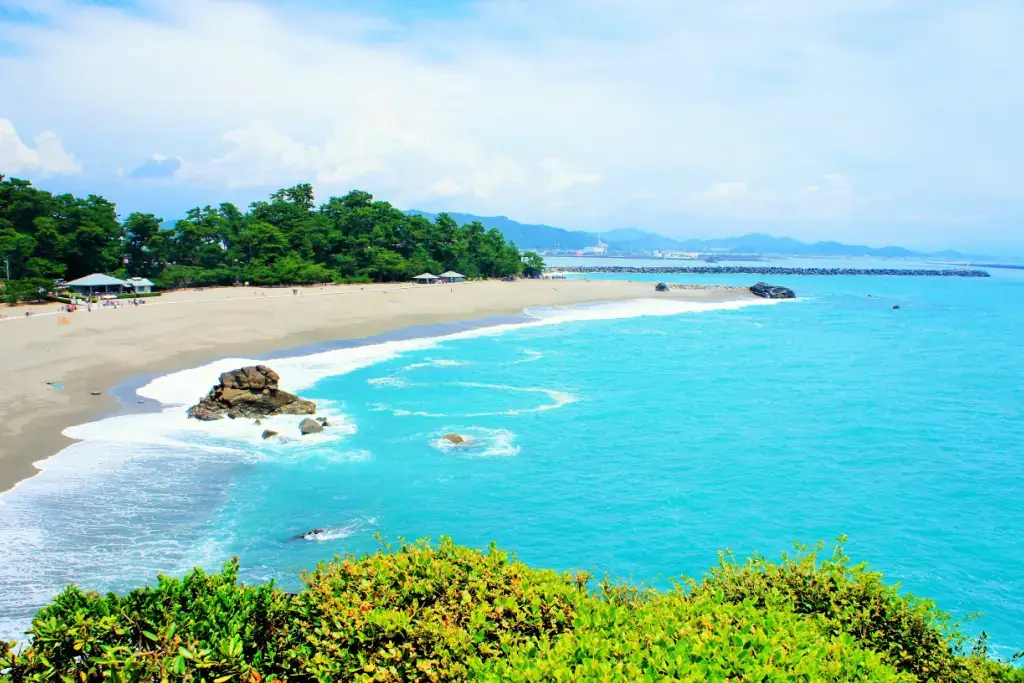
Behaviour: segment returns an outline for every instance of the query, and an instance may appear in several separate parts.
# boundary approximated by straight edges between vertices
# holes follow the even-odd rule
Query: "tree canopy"
[[[423,272],[455,270],[471,278],[537,274],[543,261],[534,253],[521,258],[519,251],[500,231],[475,222],[461,226],[445,213],[433,219],[409,215],[365,191],[355,190],[317,205],[310,183],[274,191],[267,200],[254,202],[244,211],[230,203],[192,208],[170,229],[163,228],[165,220],[151,213],[135,212],[120,220],[114,203],[98,196],[56,195],[34,187],[29,181],[0,176],[0,276],[6,259],[12,280],[75,278],[99,271],[123,277],[141,276],[151,279],[160,287],[228,285],[243,281],[261,285],[404,280]]]

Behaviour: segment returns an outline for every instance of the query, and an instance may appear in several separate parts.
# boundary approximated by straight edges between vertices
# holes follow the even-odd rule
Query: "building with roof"
[[[89,275],[66,283],[67,288],[77,294],[88,296],[92,296],[96,294],[116,294],[131,288],[131,284],[108,275],[97,273]]]
[[[418,284],[432,284],[436,283],[440,281],[439,277],[429,273],[424,273],[414,277],[411,279]]]
[[[131,277],[126,281],[133,289],[136,294],[147,294],[152,293],[152,289],[155,285],[151,281],[145,278],[137,277]]]
[[[452,271],[447,271],[439,276],[440,280],[444,283],[457,283],[465,281],[465,276],[456,272]]]

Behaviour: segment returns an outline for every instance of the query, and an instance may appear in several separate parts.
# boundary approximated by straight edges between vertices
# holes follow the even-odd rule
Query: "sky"
[[[806,239],[1024,254],[1024,1],[1012,0],[232,0],[0,0],[0,172],[57,191],[100,194],[117,202],[122,213],[143,209],[173,220],[195,205],[232,201],[243,206],[281,187],[311,181],[321,201],[358,187],[403,208],[509,216],[515,220],[597,231],[630,225],[677,237],[723,237],[757,231]]]

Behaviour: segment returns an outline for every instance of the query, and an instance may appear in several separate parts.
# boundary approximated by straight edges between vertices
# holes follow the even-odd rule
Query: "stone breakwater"
[[[658,267],[602,266],[582,266],[580,267],[548,267],[545,271],[555,273],[611,273],[634,274],[712,274],[746,274],[775,276],[798,275],[831,276],[853,275],[886,276],[948,277],[991,277],[987,271],[975,269],[954,269],[934,270],[930,269],[834,268],[769,267],[747,266],[691,267],[662,266]]]

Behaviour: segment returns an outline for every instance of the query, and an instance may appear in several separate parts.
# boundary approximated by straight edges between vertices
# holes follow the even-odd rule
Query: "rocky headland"
[[[278,385],[280,377],[275,371],[264,365],[244,367],[220,374],[219,382],[195,405],[189,408],[187,413],[190,418],[206,421],[241,418],[258,419],[266,416],[286,414],[291,415],[313,415],[317,409],[315,403],[280,389]]]

